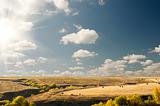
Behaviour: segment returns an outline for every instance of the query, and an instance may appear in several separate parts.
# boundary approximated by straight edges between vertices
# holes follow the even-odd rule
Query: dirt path
[[[92,96],[112,96],[127,95],[135,94],[144,95],[148,95],[152,93],[154,88],[156,87],[160,87],[160,85],[155,83],[151,83],[149,84],[148,85],[146,84],[129,85],[126,85],[122,87],[118,86],[110,86],[100,87],[92,88],[77,90],[73,90],[64,92],[64,95],[77,95]]]

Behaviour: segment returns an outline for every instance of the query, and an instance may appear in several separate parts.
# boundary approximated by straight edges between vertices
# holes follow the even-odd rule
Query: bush
[[[115,98],[114,101],[115,105],[118,106],[127,106],[128,104],[128,102],[125,96],[119,96]]]
[[[148,96],[148,99],[143,102],[147,105],[151,105],[152,106],[156,105],[156,103],[151,96]]]
[[[22,96],[19,96],[15,98],[12,102],[12,103],[17,105],[20,106],[29,106],[29,104],[27,100]]]
[[[52,88],[56,88],[57,87],[56,84],[53,84],[49,86]]]
[[[152,95],[154,101],[158,104],[160,104],[160,89],[159,88],[155,88]]]
[[[10,101],[8,100],[2,100],[4,101],[0,101],[0,105],[4,105],[8,103],[10,103]]]
[[[114,106],[114,103],[112,99],[108,100],[105,106]]]
[[[0,101],[0,106],[36,106],[34,103],[27,101],[23,96],[19,96],[14,99],[13,100],[13,101],[6,100]]]
[[[100,103],[92,105],[93,106],[105,106],[105,104],[101,102]]]
[[[142,99],[139,95],[133,95],[128,98],[129,104],[131,106],[145,105],[144,104],[144,103]]]
[[[31,102],[30,101],[29,106],[36,106],[35,103]]]
[[[74,89],[79,88],[77,86],[73,86],[71,85],[66,88],[68,89]]]

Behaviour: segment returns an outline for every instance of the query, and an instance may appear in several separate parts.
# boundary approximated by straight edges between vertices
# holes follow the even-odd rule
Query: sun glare
[[[0,22],[0,46],[4,46],[11,42],[13,40],[17,38],[17,32],[16,28],[13,24],[12,22],[11,22],[7,19],[1,19]]]

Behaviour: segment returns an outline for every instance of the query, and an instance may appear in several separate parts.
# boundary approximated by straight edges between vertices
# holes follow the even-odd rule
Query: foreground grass
[[[148,97],[149,98],[145,99],[138,95],[124,96],[119,96],[113,99],[108,100],[106,103],[99,102],[101,103],[92,105],[93,106],[160,106],[160,88],[155,88],[153,92],[152,96],[148,96]]]

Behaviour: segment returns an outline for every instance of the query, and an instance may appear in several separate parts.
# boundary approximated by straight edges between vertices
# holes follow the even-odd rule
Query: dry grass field
[[[68,91],[64,92],[63,96],[64,95],[76,95],[91,96],[97,96],[95,97],[102,96],[118,96],[122,95],[120,96],[131,95],[135,94],[144,95],[148,95],[152,94],[152,93],[154,89],[154,88],[159,87],[160,87],[160,85],[155,83],[150,83],[147,85],[148,84],[143,84],[129,85],[125,85],[121,87],[119,86],[110,86],[98,87],[85,89],[75,90]]]
[[[36,87],[26,86],[19,82],[16,81],[19,79],[15,78],[1,78],[0,81],[0,93],[10,92],[14,92],[19,91],[30,89],[37,89],[35,88]]]
[[[146,77],[124,77],[126,78],[120,77],[69,77],[12,77],[8,78],[6,77],[2,77],[4,78],[0,78],[0,94],[5,96],[5,99],[11,99],[10,97],[14,98],[13,97],[18,95],[26,97],[29,100],[37,103],[41,106],[40,104],[48,106],[53,106],[51,105],[46,105],[46,103],[62,101],[77,101],[102,100],[106,100],[106,98],[113,97],[121,95],[130,95],[134,94],[143,95],[150,95],[155,87],[160,87],[159,82],[158,82],[160,78]],[[55,84],[57,88],[50,88],[51,84],[52,85]],[[36,89],[39,90],[38,92],[32,91]],[[10,92],[15,92],[13,93]]]
[[[78,85],[108,85],[106,86],[111,85],[120,85],[128,82],[129,83],[138,83],[153,82],[152,78],[153,79],[156,79],[156,76],[155,78],[145,77],[23,77],[25,80],[25,78],[37,82],[41,84],[63,84]]]

